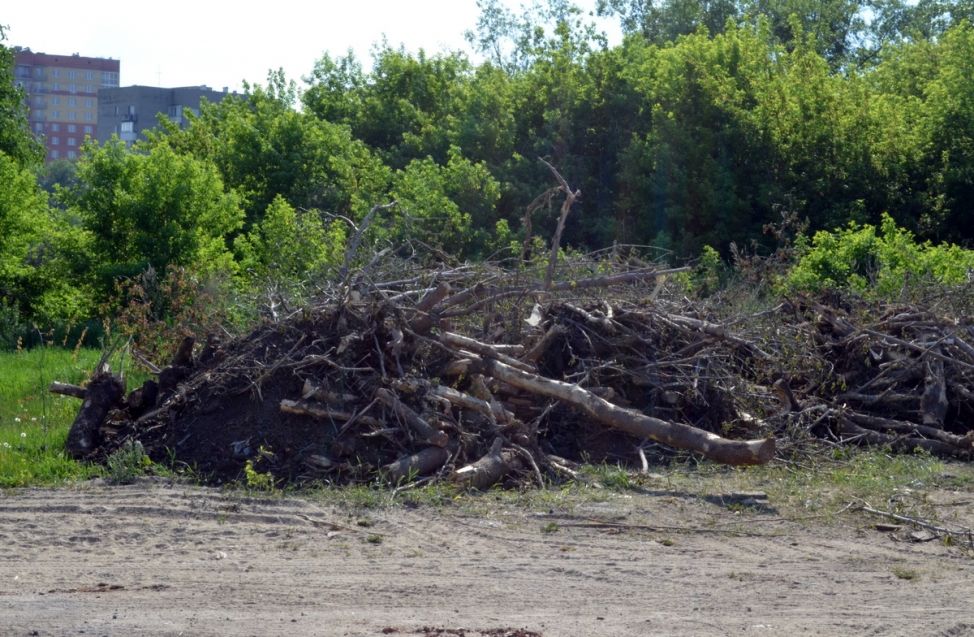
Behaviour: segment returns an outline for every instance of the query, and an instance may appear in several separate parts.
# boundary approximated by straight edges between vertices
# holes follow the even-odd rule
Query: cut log
[[[925,361],[926,372],[925,377],[925,385],[921,400],[921,407],[923,424],[936,427],[943,427],[945,417],[949,407],[946,391],[946,385],[943,360],[939,358],[932,358]]]
[[[446,386],[439,385],[431,389],[431,394],[447,401],[453,405],[462,408],[478,412],[485,416],[490,422],[494,424],[511,422],[515,418],[513,414],[496,401],[489,402]]]
[[[866,429],[848,419],[841,418],[839,423],[840,431],[847,441],[873,446],[886,446],[897,452],[912,452],[919,447],[935,455],[950,457],[970,458],[972,454],[970,449],[965,450],[939,440],[924,439],[908,436],[894,436]]]
[[[171,366],[176,367],[193,367],[193,350],[195,343],[195,338],[191,336],[186,336],[181,342],[171,362]]]
[[[70,456],[77,459],[84,458],[96,450],[100,442],[100,429],[109,411],[120,406],[124,391],[124,387],[120,379],[108,372],[101,372],[94,375],[85,389],[84,401],[69,431],[66,444],[67,451]]]
[[[144,382],[143,386],[131,392],[125,400],[125,403],[129,411],[129,415],[136,418],[156,406],[159,394],[159,387],[157,383],[151,379]]]
[[[410,455],[401,457],[394,462],[383,467],[383,471],[388,479],[394,483],[415,476],[425,476],[431,474],[444,465],[449,457],[449,453],[445,448],[432,446]]]
[[[684,424],[669,422],[615,405],[578,386],[528,373],[492,359],[481,359],[484,373],[502,381],[537,394],[561,400],[583,411],[602,423],[640,438],[648,438],[674,448],[695,451],[714,461],[731,465],[744,465],[765,464],[774,457],[775,443],[773,438],[754,440],[730,440],[709,432]]]
[[[507,355],[502,353],[489,344],[483,343],[474,339],[454,333],[445,332],[440,335],[439,340],[445,345],[470,351],[485,356],[497,359],[508,365],[529,373],[533,371],[529,365]]]
[[[434,428],[412,409],[403,403],[389,389],[381,388],[376,391],[376,398],[381,402],[392,409],[398,418],[409,426],[412,431],[418,435],[421,440],[438,447],[445,447],[450,439],[447,434]]]
[[[477,489],[484,489],[496,483],[513,470],[521,466],[520,458],[515,452],[502,449],[503,440],[499,437],[494,440],[489,452],[478,460],[455,471],[452,476],[452,480],[461,485]]]
[[[86,392],[85,388],[76,385],[54,381],[49,386],[49,392],[52,393],[69,396],[83,400],[86,396]]]
[[[313,399],[320,402],[329,403],[343,403],[356,402],[360,397],[354,394],[337,392],[326,389],[315,385],[308,379],[306,379],[303,386],[302,393],[302,399]]]
[[[350,421],[357,415],[346,411],[319,404],[301,401],[282,399],[279,407],[281,412],[311,417],[322,420],[335,421]],[[355,420],[371,426],[381,426],[380,421],[370,416],[360,415]]]
[[[413,318],[408,327],[414,332],[423,335],[429,332],[435,321],[435,317],[432,311],[434,307],[445,299],[451,293],[451,288],[448,283],[443,282],[426,294],[417,304],[416,308],[417,316]]]
[[[527,353],[524,357],[526,361],[536,364],[544,355],[552,344],[560,337],[568,332],[564,326],[556,324],[547,330],[542,337]]]

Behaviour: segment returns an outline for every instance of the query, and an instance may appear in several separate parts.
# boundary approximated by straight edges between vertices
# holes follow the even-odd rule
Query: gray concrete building
[[[184,110],[188,109],[194,113],[199,114],[200,100],[205,99],[211,102],[217,102],[234,93],[228,93],[226,87],[220,92],[205,86],[170,88],[143,86],[123,87],[102,89],[98,91],[98,110],[96,139],[102,144],[116,134],[126,143],[131,144],[142,136],[143,131],[154,128],[157,124],[157,114],[161,114],[180,125],[184,124]]]

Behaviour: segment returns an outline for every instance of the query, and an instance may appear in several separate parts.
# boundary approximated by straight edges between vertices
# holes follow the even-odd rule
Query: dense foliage
[[[527,233],[548,238],[556,224],[556,207],[537,206],[528,220],[524,211],[553,181],[538,157],[548,160],[583,194],[567,225],[563,246],[595,250],[615,243],[656,246],[676,260],[695,257],[709,245],[726,258],[735,244],[760,253],[772,246],[763,229],[786,212],[807,220],[813,235],[804,239],[806,252],[789,281],[799,287],[877,283],[892,290],[894,277],[968,263],[967,252],[924,241],[969,245],[974,238],[974,0],[711,0],[602,0],[599,12],[620,19],[626,39],[613,47],[569,0],[549,0],[517,14],[496,0],[478,0],[482,16],[467,37],[480,58],[457,52],[431,55],[380,45],[367,64],[351,54],[317,60],[302,89],[276,71],[266,85],[203,107],[183,128],[168,122],[136,146],[87,144],[78,164],[39,166],[40,154],[26,124],[22,95],[13,85],[11,51],[0,44],[0,338],[34,322],[44,326],[94,317],[118,300],[119,283],[143,272],[184,268],[237,294],[269,286],[292,296],[306,293],[305,279],[330,276],[343,264],[345,245],[375,205],[396,201],[373,218],[364,235],[367,247],[425,246],[460,259],[515,252]],[[870,254],[868,273],[852,250]]]

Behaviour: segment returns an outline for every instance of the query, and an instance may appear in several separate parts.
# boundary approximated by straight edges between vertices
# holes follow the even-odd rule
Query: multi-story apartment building
[[[108,141],[115,133],[124,141],[130,144],[138,139],[143,132],[157,126],[157,115],[161,114],[182,126],[184,122],[183,116],[185,108],[198,115],[201,100],[205,99],[211,102],[219,102],[230,94],[225,87],[221,93],[206,86],[198,86],[171,88],[144,86],[126,86],[128,87],[105,88],[99,92],[96,137],[99,142]]]
[[[47,149],[47,161],[76,158],[80,147],[86,136],[95,137],[98,117],[98,91],[102,88],[119,86],[119,60],[68,55],[53,55],[33,52],[29,49],[15,49],[15,82],[26,91],[31,129],[43,141]]]

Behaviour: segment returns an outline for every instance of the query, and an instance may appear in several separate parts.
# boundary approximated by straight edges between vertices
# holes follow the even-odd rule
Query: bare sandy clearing
[[[974,635],[974,560],[937,542],[908,543],[869,528],[846,525],[829,527],[776,520],[775,513],[738,513],[714,503],[678,493],[611,497],[604,503],[579,503],[568,517],[515,510],[484,497],[475,514],[465,509],[396,508],[355,512],[298,499],[257,500],[210,489],[146,481],[125,488],[88,485],[70,489],[0,492],[0,635],[533,635],[865,635]],[[591,524],[595,519],[656,528],[615,528]]]

